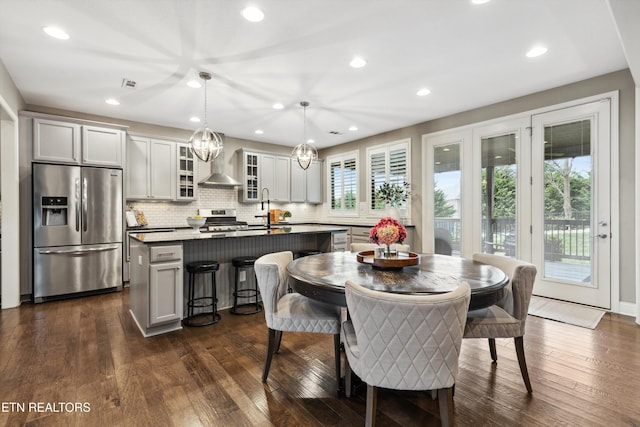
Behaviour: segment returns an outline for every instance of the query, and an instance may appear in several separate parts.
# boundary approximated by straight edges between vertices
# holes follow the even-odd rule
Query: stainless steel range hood
[[[224,173],[225,157],[225,151],[223,150],[218,157],[211,161],[211,169],[212,173],[206,178],[198,183],[199,186],[206,187],[235,187],[243,185],[240,182],[229,176]]]

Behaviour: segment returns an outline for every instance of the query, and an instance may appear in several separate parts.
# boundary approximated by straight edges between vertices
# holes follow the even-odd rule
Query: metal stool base
[[[211,325],[220,321],[221,317],[217,309],[218,298],[217,293],[216,272],[219,268],[219,264],[215,261],[197,261],[186,265],[189,276],[188,289],[187,314],[182,321],[183,326],[195,327],[199,327]],[[208,274],[211,273],[211,295],[198,297],[195,296],[196,278],[197,274]],[[194,314],[194,309],[201,309],[206,310]],[[204,286],[206,290],[206,281]]]
[[[182,322],[184,326],[197,327],[212,325],[220,321],[222,316],[216,311],[205,311],[185,317]],[[212,297],[200,297],[189,301],[187,305],[189,313],[193,313],[193,308],[203,308],[217,306],[217,300],[214,302]],[[209,303],[205,303],[199,304],[198,301],[202,301],[207,300],[212,301]],[[200,322],[196,322],[197,318],[202,320]]]
[[[262,307],[258,299],[260,294],[258,289],[257,278],[255,279],[256,281],[255,288],[251,289],[238,289],[239,281],[239,273],[242,268],[245,272],[247,268],[254,268],[253,261],[250,265],[234,265],[235,269],[235,275],[234,292],[232,293],[233,299],[233,305],[230,311],[231,314],[240,315],[250,315],[258,313],[262,311]],[[254,298],[254,302],[247,302],[239,304],[238,301],[239,298],[244,299]],[[255,269],[254,271],[254,278],[255,276]]]

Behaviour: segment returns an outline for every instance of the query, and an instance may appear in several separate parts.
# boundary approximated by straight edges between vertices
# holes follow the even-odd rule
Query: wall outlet
[[[142,256],[140,255],[138,255],[138,264],[141,265],[142,265]]]
[[[239,282],[245,282],[247,280],[246,275],[246,271],[240,271],[239,274]]]

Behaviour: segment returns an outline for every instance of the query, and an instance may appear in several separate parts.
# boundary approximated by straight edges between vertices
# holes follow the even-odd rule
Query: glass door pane
[[[545,262],[544,277],[549,278],[567,280],[588,284],[591,280],[591,243],[590,234],[592,193],[591,120],[580,120],[575,122],[544,126],[544,258]]]
[[[515,258],[516,253],[516,205],[517,172],[516,165],[516,133],[509,133],[503,135],[481,138],[481,159],[482,187],[481,192],[482,220],[481,224],[482,246],[482,252],[487,253],[504,255]]]
[[[460,144],[434,146],[434,252],[440,254],[460,256],[461,228],[461,191]]]

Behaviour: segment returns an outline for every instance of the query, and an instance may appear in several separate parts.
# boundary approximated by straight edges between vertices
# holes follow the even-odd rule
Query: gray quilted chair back
[[[458,362],[470,296],[470,289],[468,283],[462,283],[454,292],[431,295],[407,295],[373,291],[348,281],[345,289],[348,309],[357,344],[351,343],[344,346],[351,368],[367,385],[400,390],[431,390],[452,387],[458,374]],[[348,320],[343,327],[348,326]]]
[[[503,256],[483,253],[474,253],[473,260],[494,266],[500,269],[508,276],[510,280],[509,284],[505,287],[505,296],[496,304],[512,316],[520,321],[520,335],[524,335],[525,331],[525,325],[530,301],[537,271],[534,265],[527,262]]]
[[[287,265],[293,260],[293,253],[290,251],[285,251],[263,255],[257,259],[254,265],[257,280],[264,308],[266,323],[269,328],[275,328],[273,320],[273,315],[277,308],[278,300],[287,293],[288,277],[286,269]]]

